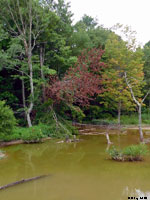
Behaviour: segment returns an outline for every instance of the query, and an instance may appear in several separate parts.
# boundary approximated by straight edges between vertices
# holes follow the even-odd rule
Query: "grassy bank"
[[[121,116],[121,124],[124,125],[137,125],[138,123],[138,115],[137,114],[133,114],[131,115],[125,115]],[[150,126],[150,114],[144,113],[142,115],[142,124],[144,124],[148,125],[149,124]]]
[[[44,138],[48,137],[55,138],[65,138],[68,134],[70,138],[74,134],[78,134],[78,132],[77,128],[73,127],[71,122],[66,120],[60,123],[59,121],[59,126],[56,125],[56,123],[54,123],[54,121],[50,124],[39,123],[39,124],[29,128],[27,127],[23,127],[17,126],[12,130],[11,134],[1,134],[0,137],[0,141],[7,141],[5,142],[16,140],[23,140],[27,142],[39,142]],[[98,125],[117,125],[117,121],[118,122],[116,118],[113,118],[109,119],[94,119],[90,121],[84,121],[83,123]],[[137,114],[133,114],[131,115],[122,115],[121,118],[121,125],[138,125],[138,116]],[[142,121],[143,125],[150,125],[150,115],[149,115],[145,113],[143,114],[142,115]]]
[[[105,119],[93,119],[90,121],[84,121],[84,123],[98,125],[114,125],[118,123],[118,119],[116,118],[105,118],[107,119],[103,118]],[[121,118],[121,125],[138,125],[138,115],[136,114],[132,114],[130,115],[122,115]],[[142,124],[145,125],[150,125],[150,114],[144,113],[142,115]]]
[[[65,135],[69,135],[71,138],[73,134],[77,134],[78,132],[76,128],[72,126],[71,122],[66,122],[66,123],[57,127],[56,124],[52,124],[50,125],[40,123],[40,124],[29,128],[27,127],[21,127],[17,126],[13,129],[11,134],[7,135],[3,134],[0,135],[0,141],[4,141],[6,142],[16,140],[21,140],[19,139],[26,141],[27,143],[34,142],[39,142],[44,138],[48,137],[57,138],[63,138],[67,136]]]

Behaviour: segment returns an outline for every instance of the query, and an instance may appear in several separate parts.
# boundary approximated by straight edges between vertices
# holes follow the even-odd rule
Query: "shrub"
[[[21,139],[25,141],[27,143],[34,143],[41,142],[41,139],[45,137],[46,137],[46,133],[44,136],[44,131],[45,125],[43,124],[44,125],[39,125],[28,128],[29,127],[24,128],[26,127],[17,127],[14,129],[13,130],[11,135],[3,135],[5,136],[1,137],[1,140],[6,142],[9,141]]]
[[[14,114],[10,107],[6,105],[5,106],[5,101],[0,101],[0,136],[6,135],[10,135],[12,132],[12,131],[16,124],[16,120],[14,116]]]
[[[6,142],[10,141],[17,140],[21,139],[21,135],[17,133],[14,134],[14,133],[10,135],[5,135],[1,136],[0,140],[1,138],[1,141]]]
[[[65,119],[65,117],[55,113],[55,111],[53,111],[47,106],[50,104],[46,105],[46,102],[43,106],[43,111],[40,112],[40,108],[38,111],[36,117],[36,123],[38,123],[40,125],[42,130],[45,136],[46,135],[52,137],[61,138],[66,137],[64,136],[69,135],[70,136],[78,133],[78,131],[76,127],[73,127],[71,122]],[[54,118],[54,113],[57,117],[57,123],[56,120]]]
[[[73,119],[74,120],[76,120],[80,122],[80,124],[85,116],[85,114],[83,112],[80,108],[81,107],[75,106],[70,106]]]
[[[22,140],[23,140],[27,143],[37,143],[42,141],[43,140],[41,139],[45,137],[42,131],[38,126],[33,126],[35,127],[28,128],[27,131],[23,132],[22,132],[21,136]]]
[[[112,147],[108,152],[111,157],[113,160],[122,161],[139,161],[143,160],[143,156],[147,154],[148,152],[147,146],[143,144],[139,144],[141,145],[132,145],[127,147],[122,150],[119,150],[115,148],[117,147]]]
[[[52,123],[53,124],[47,124],[39,123],[39,124],[29,128],[27,127],[15,127],[15,129],[13,129],[12,134],[8,135],[3,135],[0,137],[1,141],[7,142],[8,141],[16,140],[21,139],[25,141],[27,143],[35,143],[42,142],[42,138],[48,137],[65,138],[67,134],[68,135],[72,138],[72,134],[77,134],[78,132],[76,128],[72,126],[71,122],[64,120],[64,122],[59,120],[59,124],[57,128],[56,123],[55,124],[53,120]]]

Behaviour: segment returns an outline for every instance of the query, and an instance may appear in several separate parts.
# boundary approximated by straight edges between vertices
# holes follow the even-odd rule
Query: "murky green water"
[[[109,160],[106,151],[107,147],[105,136],[101,135],[97,136],[80,136],[84,140],[78,143],[64,144],[57,144],[56,141],[48,141],[42,144],[22,145],[18,145],[4,148],[8,156],[6,159],[0,160],[0,185],[4,185],[24,178],[28,178],[44,174],[51,174],[51,176],[31,182],[22,184],[0,191],[0,200],[127,200],[129,196],[141,197],[146,196],[150,198],[150,156],[146,158],[144,162],[136,162],[132,163],[128,162],[122,163]],[[114,144],[120,147],[123,147],[130,144],[136,144],[138,141],[138,135],[134,134],[129,134],[127,135],[111,135],[110,137]]]

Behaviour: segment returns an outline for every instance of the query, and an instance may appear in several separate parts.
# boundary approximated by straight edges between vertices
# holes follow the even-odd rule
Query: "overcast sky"
[[[137,33],[136,39],[141,43],[144,44],[150,40],[150,0],[66,0],[66,1],[71,3],[71,10],[74,14],[73,18],[75,22],[79,20],[84,14],[86,14],[93,17],[98,19],[99,23],[104,25],[104,27],[109,28],[113,26],[114,24],[119,23],[126,25],[132,26],[132,30],[135,30]]]

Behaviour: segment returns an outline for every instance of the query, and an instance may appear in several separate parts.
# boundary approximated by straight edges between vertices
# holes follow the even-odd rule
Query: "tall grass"
[[[118,123],[118,119],[116,118],[105,118],[101,119],[102,118],[98,119],[93,119],[90,121],[86,121],[86,123],[97,125],[114,125]],[[136,113],[128,115],[121,115],[121,125],[138,125],[138,114]],[[150,125],[150,114],[146,113],[143,113],[142,116],[142,124],[145,124]]]
[[[143,160],[143,156],[147,155],[149,151],[148,150],[147,146],[144,144],[140,144],[138,145],[134,145],[128,146],[121,150],[119,150],[115,147],[113,147],[107,151],[110,156],[113,160],[120,161],[141,161]]]
[[[121,118],[121,124],[124,125],[137,125],[138,123],[138,114],[134,114],[130,115],[122,115]],[[142,124],[150,124],[150,114],[144,113],[142,115]]]
[[[27,127],[15,127],[12,132],[11,135],[0,135],[0,141],[8,141],[17,140],[21,139],[27,142],[40,142],[43,140],[41,139],[46,137],[61,138],[65,138],[68,134],[71,138],[73,134],[77,134],[78,132],[76,128],[72,126],[71,122],[67,121],[63,122],[65,123],[61,123],[60,127],[57,128],[55,123],[50,124],[52,125],[40,123],[39,124],[29,128]]]

